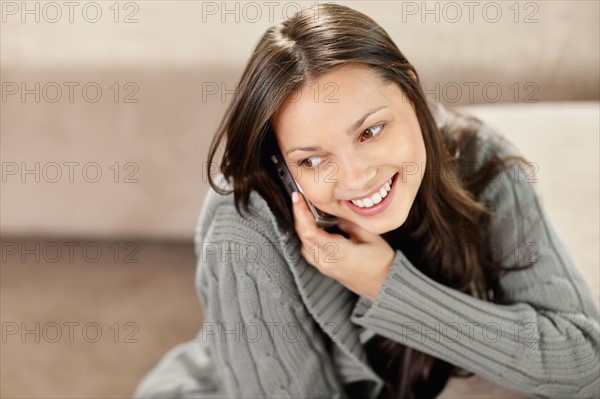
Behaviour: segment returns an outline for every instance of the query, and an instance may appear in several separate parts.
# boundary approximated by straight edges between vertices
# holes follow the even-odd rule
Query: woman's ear
[[[408,70],[408,73],[415,82],[418,83],[418,82],[417,78],[415,74],[412,70]]]

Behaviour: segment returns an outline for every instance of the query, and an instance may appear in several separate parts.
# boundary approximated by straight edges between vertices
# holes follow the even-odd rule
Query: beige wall
[[[113,2],[82,3],[71,10],[31,1],[26,7],[34,13],[26,13],[21,2],[2,2],[3,11],[1,68],[3,85],[1,157],[3,162],[2,229],[6,234],[19,235],[162,238],[190,240],[207,185],[202,173],[208,144],[228,100],[247,59],[263,30],[300,6],[307,7],[313,2],[256,2],[253,6],[236,2],[151,1],[120,3],[117,23]],[[468,2],[434,2],[424,6],[419,2],[342,2],[366,13],[383,26],[420,73],[430,98],[452,105],[475,103],[526,103],[549,100],[598,100],[598,1],[532,2],[515,8],[510,2],[480,2],[469,8]],[[24,88],[38,93],[39,104],[32,93],[21,97]],[[69,85],[74,85],[73,100],[69,99]],[[100,180],[94,182],[97,170],[103,172]],[[69,181],[70,164],[75,177]],[[98,87],[102,92],[93,103]]]

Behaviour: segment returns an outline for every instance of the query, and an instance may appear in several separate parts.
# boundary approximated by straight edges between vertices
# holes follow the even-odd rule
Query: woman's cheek
[[[334,184],[331,182],[327,182],[322,179],[320,181],[316,181],[311,179],[307,179],[306,187],[303,185],[302,187],[306,195],[313,204],[314,205],[324,211],[331,206],[334,200],[333,194],[334,192]]]

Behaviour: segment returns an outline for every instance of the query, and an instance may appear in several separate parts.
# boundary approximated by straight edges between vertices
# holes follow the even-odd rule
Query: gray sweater
[[[531,184],[525,181],[526,172],[520,167],[517,179],[514,167],[503,173],[486,187],[480,197],[497,215],[490,227],[494,253],[505,266],[537,260],[534,267],[506,274],[499,282],[506,295],[504,304],[495,304],[457,291],[430,279],[397,250],[391,269],[377,298],[372,302],[355,294],[336,281],[321,274],[299,255],[299,240],[295,234],[285,235],[264,199],[256,192],[251,192],[250,203],[258,216],[242,217],[235,211],[233,195],[221,196],[209,190],[201,212],[195,237],[197,260],[196,285],[203,309],[203,325],[195,339],[173,348],[144,378],[137,387],[134,398],[218,398],[222,397],[283,398],[375,398],[384,384],[369,364],[362,344],[374,334],[379,334],[460,367],[496,384],[531,397],[546,398],[600,398],[600,333],[598,308],[580,272],[542,207]],[[489,156],[492,143],[501,141],[501,154],[518,151],[490,128],[480,129],[479,166]],[[355,381],[350,391],[344,388]]]

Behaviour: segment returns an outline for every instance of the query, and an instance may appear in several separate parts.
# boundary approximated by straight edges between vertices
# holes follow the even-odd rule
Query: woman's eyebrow
[[[347,135],[350,135],[359,128],[370,115],[380,110],[389,107],[385,106],[378,106],[368,111],[361,117],[355,122],[351,125],[347,131]],[[316,146],[309,146],[307,147],[297,147],[289,150],[286,152],[286,156],[295,151],[320,151],[322,147]]]
[[[387,106],[378,106],[368,111],[360,118],[353,124],[350,127],[347,131],[347,135],[351,135],[355,131],[363,124],[367,117],[368,117],[372,114],[384,108],[387,108]]]

